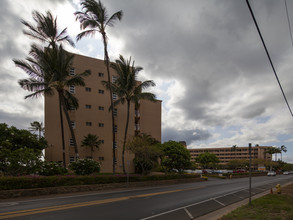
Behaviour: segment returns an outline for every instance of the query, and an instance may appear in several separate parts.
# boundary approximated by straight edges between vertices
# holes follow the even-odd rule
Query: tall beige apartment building
[[[81,143],[85,136],[90,133],[98,136],[103,143],[99,149],[95,149],[92,158],[101,163],[101,172],[112,172],[112,145],[112,129],[111,112],[109,112],[110,100],[110,95],[108,90],[102,85],[101,81],[107,81],[107,74],[106,67],[103,60],[96,59],[79,55],[75,55],[71,74],[80,73],[88,69],[91,70],[91,75],[85,78],[86,87],[71,87],[67,89],[79,99],[79,108],[76,110],[71,110],[69,113],[71,121],[76,137],[80,158],[87,158],[91,157],[91,150],[85,147],[81,147]],[[128,132],[128,139],[136,134],[141,133],[149,134],[161,142],[161,101],[151,102],[142,99],[139,104],[139,108],[135,109],[134,104],[131,105]],[[45,157],[47,161],[62,161],[62,144],[60,122],[57,93],[52,97],[45,97],[45,125],[46,129],[45,136],[48,142],[48,147],[45,151]],[[115,116],[116,144],[116,157],[117,161],[116,168],[116,172],[122,172],[122,160],[121,158],[127,111],[126,104],[122,105],[118,105],[114,110]],[[67,164],[74,160],[74,148],[69,129],[64,115],[64,122],[66,153],[66,160]],[[125,159],[127,171],[132,172],[134,168],[133,163],[134,155],[126,151]],[[112,80],[115,80],[116,73],[112,68],[110,71]],[[118,97],[113,93],[113,100]]]
[[[231,160],[243,160],[241,159],[248,160],[249,158],[249,148],[247,147],[237,147],[234,149],[230,147],[231,148],[206,148],[188,149],[190,153],[192,162],[196,160],[195,159],[198,155],[202,153],[207,152],[214,154],[219,158],[221,164],[223,164],[227,163]],[[267,149],[271,147],[272,146],[254,146],[256,147],[252,147],[251,153],[252,157],[252,159],[261,159],[271,161],[272,159],[271,155],[267,153],[266,152]]]

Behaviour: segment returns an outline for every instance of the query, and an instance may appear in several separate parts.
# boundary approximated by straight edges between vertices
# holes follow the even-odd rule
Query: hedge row
[[[249,172],[244,172],[242,173],[233,173],[232,176],[233,177],[237,176],[242,177],[247,177],[249,176]],[[263,176],[267,175],[267,172],[252,172],[251,175],[254,176]],[[230,174],[226,173],[228,174],[224,174],[222,175],[228,177],[232,174]]]
[[[0,190],[24,189],[49,187],[64,186],[82,185],[99,184],[120,183],[126,181],[126,175],[109,175],[105,176],[101,175],[93,176],[81,176],[68,175],[64,176],[32,176],[10,177],[5,176],[0,178]],[[200,178],[200,175],[180,174],[172,174],[168,175],[152,175],[148,176],[134,175],[129,175],[129,182],[151,181],[156,180],[169,180],[173,179],[194,178]]]

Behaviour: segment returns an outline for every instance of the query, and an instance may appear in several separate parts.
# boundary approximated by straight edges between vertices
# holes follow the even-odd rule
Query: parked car
[[[276,172],[272,171],[269,171],[267,174],[267,176],[276,176]]]
[[[286,171],[282,173],[285,175],[289,175],[289,173],[290,172]]]
[[[205,174],[212,174],[213,172],[213,170],[209,169],[204,169],[202,172]]]

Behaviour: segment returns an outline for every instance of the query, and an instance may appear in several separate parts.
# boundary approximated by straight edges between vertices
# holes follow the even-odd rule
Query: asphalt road
[[[210,179],[208,181],[168,186],[164,186],[131,190],[116,191],[99,193],[89,193],[74,195],[69,195],[57,196],[39,199],[23,199],[2,201],[0,204],[0,219],[20,219],[25,220],[29,219],[44,220],[76,220],[83,219],[88,220],[95,219],[102,220],[106,219],[113,220],[150,219],[155,220],[192,219],[208,213],[244,199],[249,196],[249,178],[229,179]],[[252,195],[274,188],[277,183],[284,184],[293,181],[293,175],[279,175],[272,177],[252,177]]]

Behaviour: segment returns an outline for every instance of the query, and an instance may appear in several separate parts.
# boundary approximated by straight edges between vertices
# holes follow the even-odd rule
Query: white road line
[[[190,207],[204,203],[212,200],[217,200],[215,199],[220,198],[228,195],[233,194],[237,192],[244,190],[242,189],[235,191],[224,195],[213,198],[208,199],[203,201],[188,205],[189,206],[186,206],[175,209],[164,212],[154,215],[144,218],[140,219],[142,220],[146,220],[154,218],[160,216],[173,212]]]
[[[215,199],[213,200],[223,206],[227,206],[226,205],[222,203]]]
[[[185,208],[184,209],[185,211],[190,218],[191,219],[193,219],[194,218],[189,211]]]

